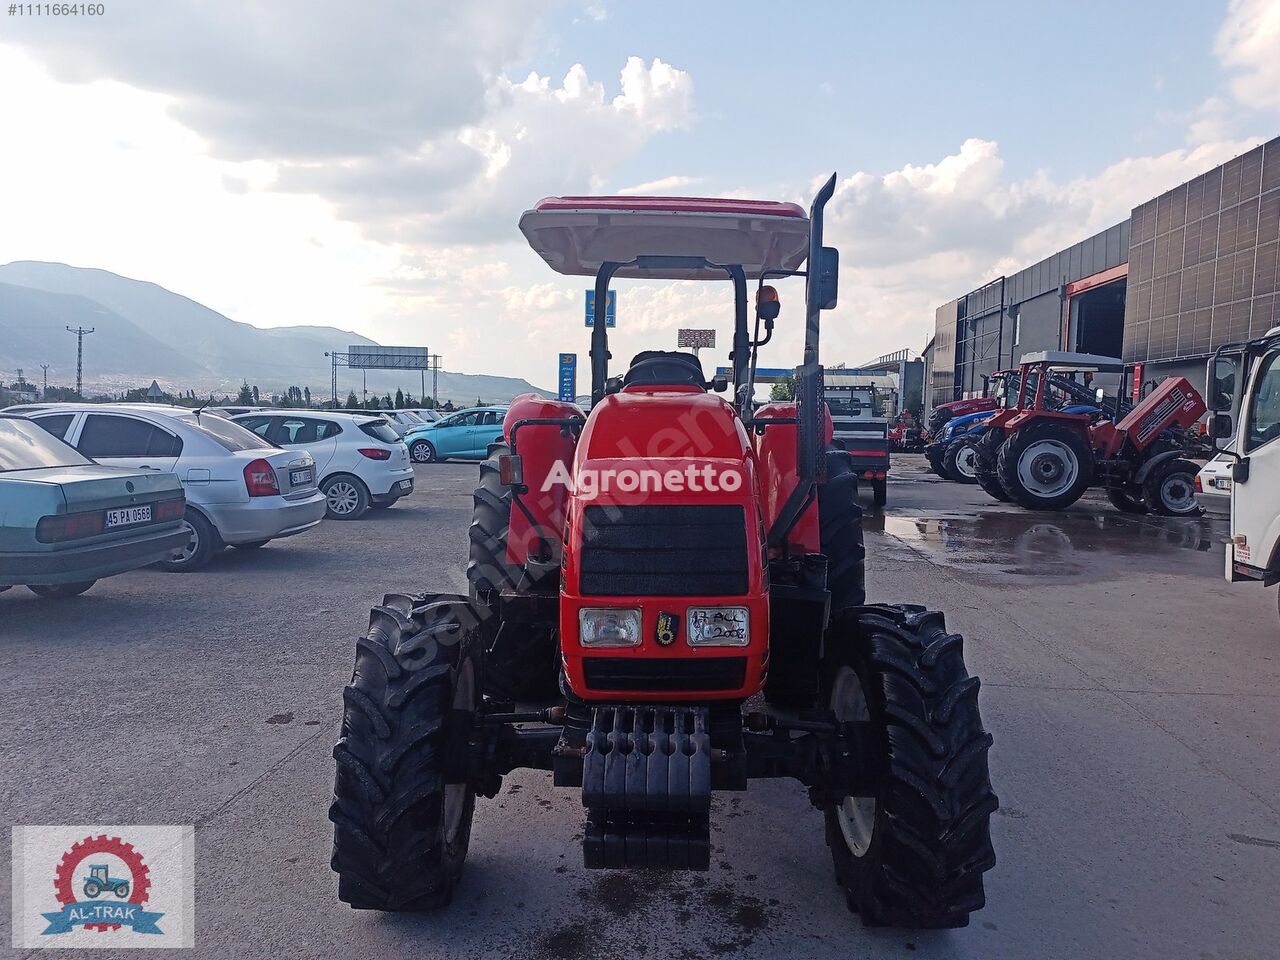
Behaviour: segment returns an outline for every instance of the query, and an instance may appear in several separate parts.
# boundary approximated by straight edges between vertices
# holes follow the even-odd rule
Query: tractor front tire
[[[1194,495],[1195,479],[1199,469],[1193,462],[1181,459],[1174,459],[1160,465],[1146,477],[1143,485],[1144,499],[1151,512],[1163,516],[1198,516],[1202,511]]]
[[[554,625],[498,620],[501,591],[515,589],[522,580],[522,572],[508,562],[509,523],[513,504],[511,487],[502,483],[498,458],[509,453],[509,447],[494,445],[488,458],[480,464],[480,480],[473,497],[473,519],[469,529],[469,558],[466,570],[473,600],[492,613],[484,631],[490,640],[486,662],[486,692],[495,697],[520,701],[542,700],[558,694],[558,636]]]
[[[996,462],[997,475],[1003,488],[1015,502],[1029,510],[1062,510],[1079,500],[1094,478],[1092,453],[1084,439],[1076,431],[1052,422],[1041,422],[1030,425],[1017,431],[1001,445]]]
[[[949,444],[943,458],[942,467],[945,476],[955,482],[963,484],[977,484],[976,469],[976,440],[964,436]]]
[[[359,910],[418,911],[447,906],[459,879],[468,848],[476,794],[475,785],[467,780],[465,750],[480,697],[482,662],[478,631],[470,622],[470,603],[463,597],[389,595],[371,613],[367,636],[358,640],[352,682],[345,688],[341,736],[333,751],[337,770],[329,818],[335,825],[331,866],[339,874],[338,897]]]
[[[1124,488],[1108,487],[1107,492],[1108,499],[1115,508],[1124,513],[1139,515],[1144,515],[1148,513],[1148,508],[1144,497]]]
[[[1000,481],[996,468],[999,449],[1004,440],[1003,432],[987,431],[975,447],[975,479],[979,486],[994,499],[1001,502],[1008,502],[1010,497]]]
[[[833,627],[824,672],[823,696],[839,722],[869,721],[876,732],[874,766],[882,772],[872,797],[829,798],[825,805],[826,835],[837,877],[850,909],[859,913],[864,925],[915,928],[946,928],[966,926],[971,912],[985,905],[983,873],[995,864],[988,821],[999,805],[990,783],[987,754],[993,738],[983,729],[978,702],[979,681],[964,666],[961,636],[947,632],[942,614],[913,606],[870,606],[843,614]]]

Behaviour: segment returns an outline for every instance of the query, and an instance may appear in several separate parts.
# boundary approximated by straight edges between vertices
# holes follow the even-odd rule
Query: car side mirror
[[[729,382],[726,375],[717,373],[713,378],[711,382],[712,390],[717,393],[722,393],[727,391],[729,387]]]
[[[1208,425],[1208,433],[1211,438],[1217,440],[1226,440],[1233,436],[1234,432],[1233,418],[1227,413],[1215,413],[1210,419]]]

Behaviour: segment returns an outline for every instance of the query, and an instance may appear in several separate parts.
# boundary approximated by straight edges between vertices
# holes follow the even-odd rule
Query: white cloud
[[[1216,38],[1214,51],[1224,66],[1235,73],[1230,85],[1231,92],[1242,105],[1255,109],[1280,109],[1280,0],[1232,0],[1227,17]]]
[[[702,178],[678,175],[674,175],[618,189],[616,193],[620,195],[662,195],[701,182]]]

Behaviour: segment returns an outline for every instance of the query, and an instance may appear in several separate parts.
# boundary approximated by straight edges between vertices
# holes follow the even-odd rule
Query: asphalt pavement
[[[1272,592],[1222,581],[1224,520],[1125,517],[1093,495],[1059,514],[1033,514],[924,474],[919,458],[898,458],[885,511],[866,515],[869,594],[873,600],[922,603],[946,611],[949,626],[965,634],[969,668],[981,677],[984,720],[995,738],[990,770],[1002,804],[992,823],[998,864],[987,876],[987,906],[962,930],[924,933],[863,929],[836,889],[819,817],[798,785],[772,780],[714,799],[712,869],[704,874],[587,872],[580,865],[580,798],[536,771],[510,775],[497,799],[479,803],[469,861],[453,905],[439,914],[395,916],[353,911],[337,901],[329,858],[333,745],[355,639],[384,591],[465,590],[463,566],[474,464],[419,465],[414,496],[356,523],[334,523],[254,552],[226,551],[205,571],[181,576],[145,570],[104,581],[80,598],[48,603],[17,589],[0,595],[0,819],[9,824],[105,823],[196,824],[196,956],[224,958],[414,957],[589,958],[815,957],[1076,958],[1264,960],[1280,953],[1280,768],[1274,751],[1280,718],[1280,631]],[[4,886],[0,942],[9,942],[9,890]]]

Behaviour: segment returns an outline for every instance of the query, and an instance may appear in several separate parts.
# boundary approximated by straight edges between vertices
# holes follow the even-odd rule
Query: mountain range
[[[309,387],[315,398],[330,395],[330,362],[324,352],[376,342],[350,331],[311,325],[259,328],[229,318],[193,300],[149,282],[123,277],[108,271],[40,261],[17,261],[0,266],[0,375],[8,383],[20,367],[28,382],[40,382],[42,364],[47,363],[49,385],[75,386],[76,338],[66,327],[95,330],[84,338],[84,393],[117,392],[148,385],[154,378],[165,390],[235,395],[244,380],[266,392],[281,392],[290,385]],[[438,397],[460,403],[507,401],[516,394],[532,391],[552,395],[522,379],[438,371]],[[367,372],[369,391],[419,393],[421,379],[417,372]],[[343,399],[349,389],[361,394],[361,372],[339,367],[339,394]],[[430,393],[431,374],[425,378]]]

